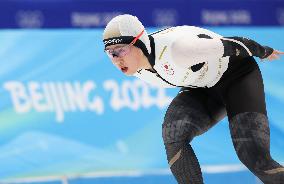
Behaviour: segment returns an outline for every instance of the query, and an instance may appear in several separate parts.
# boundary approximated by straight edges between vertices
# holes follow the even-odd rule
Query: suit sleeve
[[[263,59],[267,57],[273,53],[273,49],[267,46],[263,46],[253,40],[247,38],[241,37],[224,37],[220,39],[222,40],[224,47],[224,56],[240,56],[244,57],[251,56],[255,56],[260,58]]]
[[[202,33],[197,35],[188,34],[175,40],[171,46],[172,50],[172,56],[176,64],[183,67],[187,67],[199,64],[205,62],[210,61],[217,60],[223,57],[230,56],[239,56],[244,57],[255,56],[263,59],[267,57],[273,53],[273,49],[267,46],[263,46],[256,42],[252,40],[246,38],[240,37],[225,37],[211,36],[207,34]]]
[[[224,56],[224,47],[222,41],[218,38],[200,38],[195,35],[188,34],[188,35],[179,38],[175,40],[175,41],[171,46],[172,57],[176,64],[180,66],[188,68],[188,67],[201,63],[205,62],[218,60]]]

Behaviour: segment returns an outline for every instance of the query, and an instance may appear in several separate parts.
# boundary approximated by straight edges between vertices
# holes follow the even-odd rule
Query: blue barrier
[[[241,26],[279,26],[284,25],[284,1],[280,0],[263,0],[257,2],[253,0],[241,1],[203,0],[191,0],[163,1],[159,0],[151,1],[137,1],[125,0],[121,1],[115,0],[110,0],[104,1],[100,0],[92,1],[88,0],[82,1],[50,1],[12,0],[2,0],[0,3],[0,28],[93,28],[104,27],[111,18],[117,15],[126,13],[136,15],[147,27],[184,25],[184,24],[204,26],[236,25]]]
[[[132,77],[128,78],[114,67],[103,52],[102,35],[102,29],[72,30],[0,30],[0,37],[1,42],[0,49],[0,136],[0,182],[32,177],[59,176],[64,176],[68,177],[87,174],[91,172],[138,171],[145,172],[168,168],[161,136],[161,125],[165,111],[170,101],[176,94],[178,89],[162,89],[148,85]],[[284,135],[283,114],[281,110],[284,104],[284,92],[283,59],[273,62],[259,63],[264,78],[271,133],[271,149],[273,157],[279,161],[284,161],[284,146],[283,139]],[[203,166],[229,165],[228,171],[234,171],[232,166],[240,164],[231,142],[227,121],[225,119],[204,135],[194,140],[193,145],[200,161]],[[209,28],[218,33],[227,36],[244,36],[250,38],[283,51],[283,28],[236,28]],[[149,28],[149,32],[155,31]],[[231,176],[225,180],[229,181]]]

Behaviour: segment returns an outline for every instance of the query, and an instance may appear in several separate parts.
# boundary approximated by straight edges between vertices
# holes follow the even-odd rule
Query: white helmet
[[[143,34],[141,36],[134,45],[142,50],[145,55],[147,56],[151,53],[150,41],[146,31],[144,27],[137,17],[127,14],[123,14],[125,15],[120,15],[113,18],[107,25],[104,31],[103,36],[103,41],[106,47],[110,45],[121,44],[130,44],[133,40],[136,37],[144,30]]]

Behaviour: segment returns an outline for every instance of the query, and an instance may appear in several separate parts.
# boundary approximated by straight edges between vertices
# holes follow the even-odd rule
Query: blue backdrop
[[[126,77],[112,65],[103,51],[102,36],[102,29],[92,29],[78,30],[0,30],[0,37],[0,138],[0,180],[5,181],[32,177],[55,176],[71,176],[99,172],[137,171],[141,172],[158,171],[163,174],[162,170],[167,170],[167,162],[161,136],[161,126],[165,111],[169,103],[176,94],[178,89],[163,89],[151,86],[133,77]],[[283,112],[284,98],[284,62],[283,58],[278,61],[259,63],[264,79],[266,96],[271,132],[271,149],[273,157],[279,161],[284,161],[284,116]],[[215,173],[242,171],[232,145],[226,118],[211,130],[192,142],[205,173]],[[225,36],[243,36],[251,38],[262,44],[270,46],[284,51],[284,28],[208,28]],[[150,33],[156,29],[147,29]],[[210,182],[214,179],[205,178]],[[173,179],[167,181],[175,183]]]
[[[214,26],[224,25],[261,26],[279,26],[284,25],[284,1],[282,0],[226,0],[136,0],[135,2],[131,0],[41,0],[0,0],[0,28],[69,28],[104,27],[111,18],[117,15],[126,13],[136,15],[142,21],[145,26],[171,26],[187,24],[191,25]]]

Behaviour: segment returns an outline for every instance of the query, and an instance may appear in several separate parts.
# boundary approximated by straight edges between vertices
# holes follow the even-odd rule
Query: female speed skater
[[[203,179],[199,163],[190,143],[195,137],[204,133],[226,116],[228,116],[230,132],[234,147],[240,161],[265,184],[284,184],[284,168],[270,156],[270,131],[266,108],[264,88],[261,72],[254,58],[257,57],[271,61],[277,59],[284,53],[262,45],[250,39],[236,36],[232,37],[224,37],[206,29],[192,26],[180,26],[167,28],[148,35],[143,25],[135,16],[124,14],[113,18],[107,25],[103,34],[103,40],[105,47],[105,51],[115,66],[125,74],[129,76],[135,76],[151,84],[166,87],[181,87],[180,91],[170,104],[167,110],[162,127],[162,134],[170,169],[179,184],[203,184]]]

